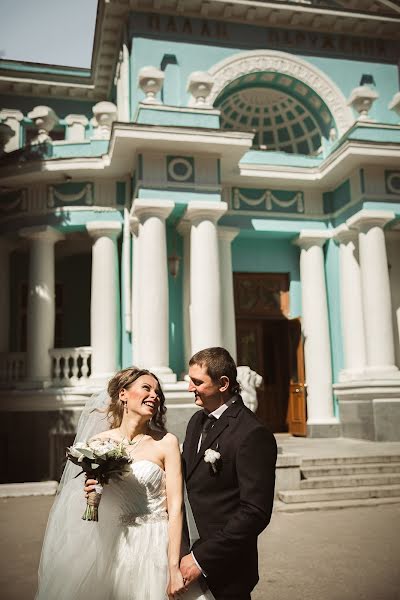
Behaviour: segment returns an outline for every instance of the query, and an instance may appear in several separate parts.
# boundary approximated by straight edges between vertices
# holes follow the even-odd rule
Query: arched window
[[[335,126],[333,117],[324,101],[307,85],[291,76],[275,72],[258,72],[241,76],[230,83],[223,89],[214,102],[214,106],[221,110],[221,129],[254,132],[254,148],[308,155],[319,154],[324,138],[328,141]]]

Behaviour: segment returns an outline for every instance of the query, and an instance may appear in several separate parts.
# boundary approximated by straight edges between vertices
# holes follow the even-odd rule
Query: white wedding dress
[[[39,572],[39,587],[36,600],[86,600],[91,597],[97,600],[165,600],[168,581],[168,523],[165,472],[156,464],[148,460],[139,460],[131,464],[131,474],[123,480],[113,481],[105,486],[99,509],[99,522],[88,522],[81,519],[86,502],[83,491],[83,477],[72,479],[65,485],[52,510],[48,526],[52,531],[45,538]],[[213,600],[211,591],[202,591],[196,581],[181,598],[185,600]]]

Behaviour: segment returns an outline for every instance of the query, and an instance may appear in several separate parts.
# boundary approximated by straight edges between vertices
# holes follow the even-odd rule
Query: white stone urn
[[[110,137],[112,124],[117,118],[117,108],[115,104],[111,102],[107,101],[102,101],[94,105],[92,109],[94,116],[95,126],[95,130],[94,139],[109,139]]]
[[[5,147],[11,138],[15,136],[15,131],[8,125],[4,123],[0,123],[0,156],[2,156],[5,152]]]
[[[32,111],[28,113],[28,117],[33,121],[38,131],[37,135],[32,141],[32,143],[42,143],[47,141],[51,141],[49,134],[50,132],[59,121],[58,117],[54,111],[49,107],[40,105],[35,107]]]
[[[207,99],[211,92],[214,82],[213,78],[209,73],[200,71],[195,71],[190,74],[187,85],[187,91],[193,96],[189,104],[193,106],[200,107],[204,107],[208,106]]]
[[[155,96],[161,91],[164,81],[165,75],[163,71],[153,66],[145,66],[139,70],[138,82],[139,86],[145,94],[145,98],[140,102],[147,104],[162,104]]]
[[[400,118],[400,91],[393,96],[393,97],[391,101],[388,106],[389,109],[395,111]]]
[[[358,120],[370,121],[374,119],[371,119],[368,114],[372,106],[375,101],[379,96],[377,92],[366,85],[363,85],[353,89],[349,98],[347,104],[357,111],[359,114]]]

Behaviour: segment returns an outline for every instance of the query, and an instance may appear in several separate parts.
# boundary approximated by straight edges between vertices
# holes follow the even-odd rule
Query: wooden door
[[[288,342],[288,321],[284,319],[237,319],[237,336],[238,364],[247,365],[263,377],[263,387],[258,393],[258,404],[257,415],[264,424],[273,432],[288,432],[288,424],[287,419],[289,395]]]
[[[307,431],[306,396],[304,368],[303,339],[301,329],[301,323],[299,319],[294,319],[288,322],[289,342],[289,372],[290,376],[289,391],[288,416],[288,429],[291,434],[297,436],[307,436]]]

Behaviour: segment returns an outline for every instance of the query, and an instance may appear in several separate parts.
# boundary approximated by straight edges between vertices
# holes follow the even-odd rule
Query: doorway
[[[263,387],[257,392],[258,403],[257,416],[274,433],[288,432],[294,435],[306,436],[306,411],[303,348],[300,319],[289,319],[288,274],[270,274],[234,273],[234,280],[238,365],[247,365],[263,377]]]

